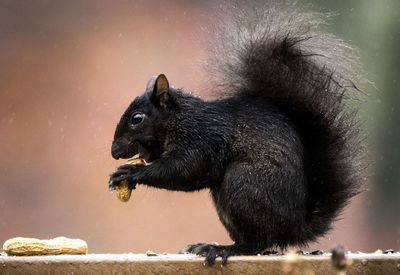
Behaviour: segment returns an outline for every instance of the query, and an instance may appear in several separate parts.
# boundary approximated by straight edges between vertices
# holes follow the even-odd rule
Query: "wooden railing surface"
[[[300,256],[293,254],[277,256],[242,256],[230,257],[227,266],[221,266],[221,261],[217,259],[216,263],[212,266],[203,266],[203,258],[191,255],[183,255],[173,254],[150,256],[143,254],[99,254],[44,256],[8,256],[4,254],[0,257],[0,274],[396,274],[400,274],[400,253],[396,252],[388,254],[379,254],[375,253],[369,254],[346,254],[346,266],[341,269],[335,267],[330,254],[314,256]]]

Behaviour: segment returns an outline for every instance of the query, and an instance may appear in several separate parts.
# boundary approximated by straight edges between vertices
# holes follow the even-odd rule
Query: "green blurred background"
[[[176,252],[187,244],[201,241],[227,243],[231,241],[219,221],[207,191],[192,193],[171,192],[138,186],[128,204],[122,204],[107,188],[108,175],[120,162],[111,159],[110,148],[115,126],[125,108],[133,98],[143,92],[147,81],[153,74],[166,73],[172,85],[181,87],[207,98],[207,75],[197,63],[206,58],[207,31],[203,31],[221,1],[147,0],[123,1],[87,0],[63,1],[59,0],[15,1],[0,0],[0,242],[15,236],[49,238],[61,235],[85,239],[88,243],[90,252],[144,252],[149,249],[159,252]],[[360,50],[361,60],[370,82],[358,83],[366,95],[362,102],[352,103],[359,106],[368,140],[371,168],[369,180],[364,192],[353,199],[329,234],[309,247],[329,250],[332,245],[342,243],[350,250],[372,251],[389,248],[400,249],[400,97],[399,93],[400,69],[400,1],[346,0],[300,1],[309,10],[337,13],[328,29]]]
[[[332,11],[336,13],[333,23],[330,27],[337,35],[360,49],[360,55],[368,80],[372,83],[364,83],[360,86],[367,94],[362,105],[361,116],[365,123],[365,130],[370,148],[372,182],[371,183],[371,198],[368,210],[371,225],[379,232],[393,233],[397,245],[399,244],[400,226],[400,67],[400,1],[392,0],[375,1],[371,0],[361,1],[352,0],[348,1],[339,0],[337,1],[311,1],[317,9],[323,11]]]

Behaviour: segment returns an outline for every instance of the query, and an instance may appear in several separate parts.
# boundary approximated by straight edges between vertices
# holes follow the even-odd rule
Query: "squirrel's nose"
[[[118,160],[120,157],[122,153],[121,147],[115,142],[112,143],[111,153],[113,158]]]

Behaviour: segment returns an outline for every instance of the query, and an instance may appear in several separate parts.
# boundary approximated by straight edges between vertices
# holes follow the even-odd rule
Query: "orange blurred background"
[[[207,23],[207,15],[217,5],[207,1],[42,1],[1,1],[0,24],[0,216],[0,242],[15,236],[50,238],[62,235],[87,240],[90,253],[144,252],[149,249],[159,252],[165,251],[175,253],[188,244],[202,241],[224,243],[231,242],[217,215],[207,191],[191,193],[171,192],[138,186],[128,203],[122,203],[107,189],[108,175],[124,161],[112,160],[110,149],[115,127],[122,113],[133,98],[143,92],[148,79],[154,74],[165,73],[173,85],[183,87],[206,98],[206,75],[197,62],[206,57],[207,31],[203,30]],[[390,247],[395,244],[390,237],[375,235],[365,214],[368,208],[368,192],[365,192],[351,203],[331,233],[308,249],[330,249],[332,245],[341,243],[351,250],[373,251],[378,247]]]

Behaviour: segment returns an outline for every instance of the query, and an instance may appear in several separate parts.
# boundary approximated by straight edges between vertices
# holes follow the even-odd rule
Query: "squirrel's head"
[[[151,78],[147,85],[146,91],[132,102],[122,116],[116,128],[111,151],[113,158],[117,159],[122,158],[130,158],[137,154],[148,162],[150,162],[160,157],[164,150],[163,146],[165,139],[165,129],[168,122],[168,118],[174,111],[176,107],[169,85],[167,78],[162,74]]]

